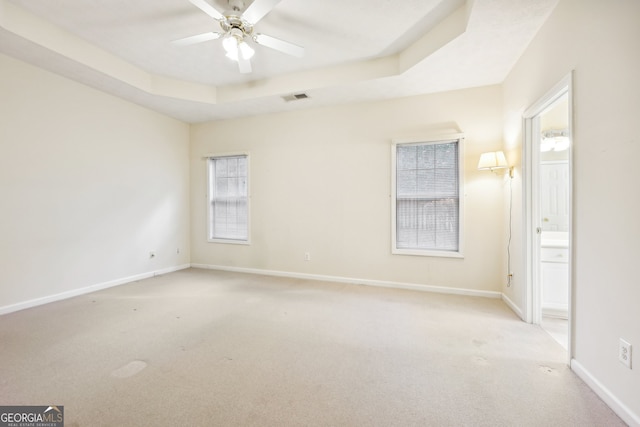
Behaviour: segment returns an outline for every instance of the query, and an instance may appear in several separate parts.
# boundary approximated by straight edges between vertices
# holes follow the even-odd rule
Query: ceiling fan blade
[[[300,58],[304,57],[305,51],[304,47],[302,47],[286,41],[278,39],[274,37],[258,33],[254,37],[254,41],[259,44],[279,51],[296,57]]]
[[[199,43],[217,39],[221,37],[220,33],[213,32],[204,33],[179,39],[170,42],[176,46],[186,46]]]
[[[274,8],[281,0],[255,0],[245,11],[242,15],[242,18],[254,25]]]
[[[218,11],[212,6],[204,0],[188,0],[194,5],[213,18],[219,21],[225,19],[223,14]]]

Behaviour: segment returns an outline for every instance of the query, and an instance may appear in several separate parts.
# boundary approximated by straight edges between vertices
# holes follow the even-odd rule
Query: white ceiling
[[[217,22],[187,0],[55,0],[0,0],[0,51],[72,79],[190,123],[337,104],[438,92],[501,83],[556,4],[557,0],[351,0],[282,0],[255,26],[255,30],[305,47],[305,58],[299,59],[256,44],[251,74],[240,74],[236,63],[226,58],[219,39],[191,46],[177,47],[170,41],[197,34],[220,30]],[[303,92],[309,95],[308,99],[285,103],[281,96]],[[209,0],[220,11],[228,10],[227,0]]]

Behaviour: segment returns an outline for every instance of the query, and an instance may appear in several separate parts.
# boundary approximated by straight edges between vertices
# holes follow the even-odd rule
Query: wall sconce
[[[477,169],[480,170],[489,170],[492,172],[497,169],[508,169],[510,179],[509,182],[509,234],[507,248],[507,271],[507,287],[511,287],[513,277],[513,273],[511,271],[511,251],[512,229],[512,210],[513,202],[512,189],[514,174],[514,166],[508,166],[505,155],[503,151],[497,151],[495,152],[486,152],[481,154]]]
[[[478,165],[478,170],[489,170],[493,172],[498,169],[509,169],[509,174],[510,178],[513,178],[513,167],[509,167],[507,163],[505,155],[503,151],[497,151],[495,152],[490,152],[482,153]]]

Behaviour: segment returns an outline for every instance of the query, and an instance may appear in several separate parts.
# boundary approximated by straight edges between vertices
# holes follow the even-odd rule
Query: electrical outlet
[[[630,369],[632,369],[632,345],[624,340],[625,339],[620,338],[619,345],[619,361]]]
[[[310,252],[305,252],[304,256],[304,260],[306,261],[310,261],[311,260],[311,256]]]

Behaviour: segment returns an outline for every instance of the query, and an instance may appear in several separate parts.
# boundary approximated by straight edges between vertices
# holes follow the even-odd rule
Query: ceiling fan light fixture
[[[255,52],[246,42],[240,42],[238,46],[240,54],[244,59],[248,59],[252,58]]]
[[[568,149],[571,143],[566,129],[561,130],[549,130],[542,132],[542,137],[540,143],[540,152],[559,151],[563,151]]]
[[[235,61],[239,61],[239,54],[243,58],[247,60],[254,56],[255,51],[244,41],[244,34],[240,29],[234,28],[229,31],[229,32],[224,38],[222,43],[227,57]]]
[[[228,35],[223,39],[222,44],[224,49],[227,55],[227,56],[236,54],[235,55],[237,56],[237,52],[238,46],[237,40],[232,36]]]
[[[229,49],[225,48],[226,52],[226,57],[230,59],[235,61],[239,61],[239,56],[247,60],[253,57],[255,52],[246,42],[237,43],[230,48]]]
[[[211,0],[188,0],[194,5],[218,22],[222,32],[211,32],[187,37],[174,41],[175,45],[184,46],[222,38],[222,45],[228,58],[238,63],[240,73],[251,73],[252,69],[250,59],[254,56],[255,50],[247,43],[250,39],[258,45],[264,46],[280,52],[300,58],[304,57],[304,48],[295,44],[263,34],[254,34],[254,25],[272,10],[281,0],[226,0],[231,9],[223,14],[210,4]]]

